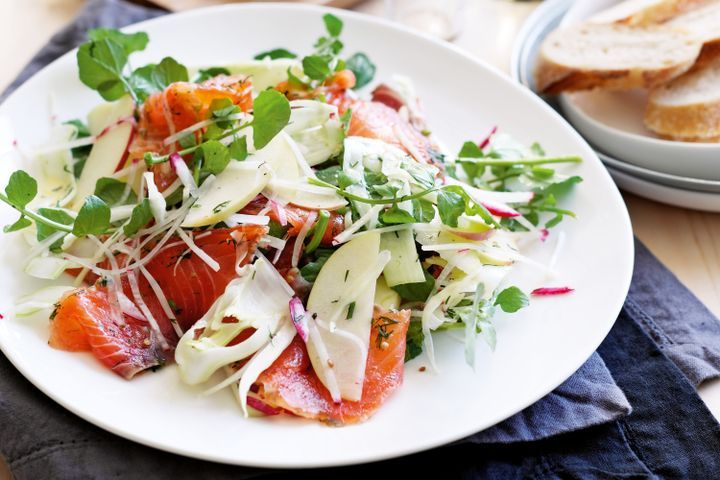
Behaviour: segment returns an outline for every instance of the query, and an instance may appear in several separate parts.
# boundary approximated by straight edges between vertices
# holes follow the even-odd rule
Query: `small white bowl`
[[[698,143],[671,141],[658,138],[645,130],[642,121],[644,102],[640,101],[643,95],[638,92],[615,92],[593,91],[565,94],[560,97],[560,104],[566,117],[583,136],[600,149],[615,157],[644,168],[668,174],[711,180],[720,180],[720,143]]]
[[[643,118],[648,93],[640,91],[621,92],[591,91],[560,95],[559,101],[566,117],[581,134],[600,149],[623,161],[645,168],[669,174],[712,180],[720,180],[720,143],[700,143],[669,141],[659,138],[644,127]],[[585,0],[574,2],[562,20],[561,26],[566,26],[583,20],[619,2],[616,0]]]

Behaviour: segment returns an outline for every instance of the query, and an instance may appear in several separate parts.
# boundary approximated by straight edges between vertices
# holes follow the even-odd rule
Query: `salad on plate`
[[[411,79],[396,75],[378,84],[375,65],[363,52],[343,56],[342,20],[328,13],[323,18],[325,31],[304,58],[282,47],[260,53],[250,61],[190,70],[171,57],[134,69],[128,58],[147,47],[148,35],[95,28],[77,51],[79,79],[106,101],[90,111],[86,120],[53,121],[51,138],[41,147],[16,146],[28,169],[13,172],[0,199],[19,213],[19,219],[3,229],[23,237],[29,245],[25,273],[54,283],[17,301],[16,316],[48,315],[50,347],[70,352],[89,352],[107,368],[128,381],[143,372],[176,363],[180,382],[204,386],[206,394],[232,389],[245,415],[289,414],[340,426],[368,419],[402,383],[404,364],[424,353],[429,374],[438,371],[432,335],[451,330],[462,335],[468,368],[474,367],[476,348],[495,348],[493,316],[498,309],[512,314],[528,305],[529,296],[569,294],[571,287],[539,285],[529,295],[507,282],[508,274],[521,262],[551,274],[564,237],[561,231],[549,246],[549,230],[574,213],[560,204],[581,178],[557,172],[556,165],[580,163],[577,156],[548,157],[538,143],[526,147],[496,129],[462,145],[456,154],[435,137]],[[524,256],[523,247],[539,242],[555,249],[548,265]]]

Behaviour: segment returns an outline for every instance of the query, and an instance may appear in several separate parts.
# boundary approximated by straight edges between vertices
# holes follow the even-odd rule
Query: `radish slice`
[[[537,296],[548,296],[561,295],[570,293],[574,291],[574,289],[570,287],[541,287],[543,288],[538,288],[532,291],[530,295]]]
[[[247,406],[252,408],[266,415],[272,416],[280,414],[281,410],[273,407],[269,405],[257,398],[252,396],[247,396],[246,400],[247,402]]]
[[[301,299],[295,296],[289,301],[289,308],[292,321],[299,335],[303,341],[307,343],[309,336],[309,330],[306,312],[302,303]]]
[[[308,215],[308,216],[305,222],[301,228],[295,240],[291,260],[291,267],[297,267],[304,244],[306,238],[309,232],[318,216],[318,213],[312,210]]]
[[[503,218],[508,218],[517,217],[521,215],[518,211],[504,204],[486,200],[480,203],[493,215]]]
[[[288,222],[287,215],[286,211],[284,207],[274,200],[269,200],[270,205],[271,209],[276,215],[281,226],[286,226]]]
[[[185,162],[179,154],[173,153],[170,157],[169,161],[182,183],[193,197],[197,197],[197,192],[198,188],[192,174],[187,166]]]

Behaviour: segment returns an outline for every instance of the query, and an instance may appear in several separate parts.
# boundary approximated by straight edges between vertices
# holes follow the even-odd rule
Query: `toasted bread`
[[[618,23],[630,25],[641,26],[662,23],[667,21],[687,12],[710,3],[715,3],[715,0],[626,0],[615,5],[592,16],[588,21],[592,23]]]
[[[684,141],[717,142],[720,138],[720,57],[692,69],[684,75],[664,85],[657,87],[651,91],[644,119],[647,128],[665,138]]]
[[[653,88],[681,75],[692,67],[699,55],[702,43],[686,29],[661,25],[639,27],[617,24],[595,24],[589,23],[556,30],[546,38],[542,45],[535,73],[537,92],[555,94],[564,91],[572,91],[599,88],[618,90],[634,88]]]

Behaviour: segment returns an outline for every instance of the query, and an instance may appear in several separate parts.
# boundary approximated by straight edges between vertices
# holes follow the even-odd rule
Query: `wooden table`
[[[716,315],[720,316],[720,214],[705,213],[672,207],[627,194],[625,198],[632,220],[635,233]],[[69,21],[83,5],[84,0],[1,0],[0,5],[0,55],[0,90],[5,88],[37,50],[49,39],[51,35]],[[537,6],[538,2],[510,2],[506,0],[476,0],[469,3],[462,32],[455,42],[502,70],[508,71],[510,54],[515,35],[526,16]],[[720,419],[720,380],[701,386],[700,394],[716,416]],[[383,1],[370,0],[358,6],[356,10],[379,15],[383,14]]]

